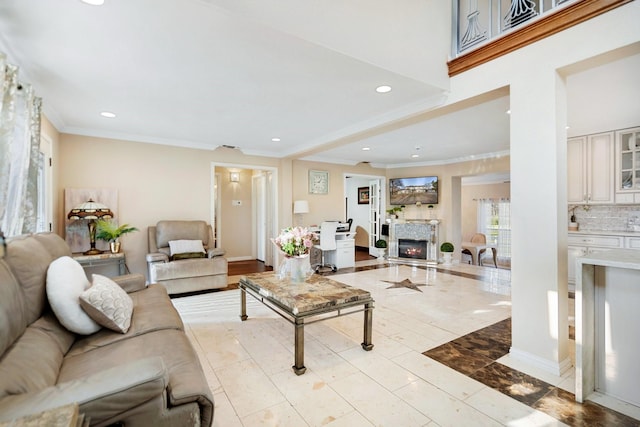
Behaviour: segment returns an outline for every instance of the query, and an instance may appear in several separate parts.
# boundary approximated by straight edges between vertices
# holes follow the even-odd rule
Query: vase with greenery
[[[386,252],[387,245],[387,241],[383,239],[378,239],[375,243],[375,247],[377,248],[378,252],[378,257],[377,257],[379,260],[384,259],[384,256]]]
[[[454,246],[452,243],[448,242],[443,242],[440,246],[440,251],[442,252],[443,258],[443,263],[446,265],[451,265],[452,261],[452,254],[454,251]]]
[[[402,212],[405,207],[405,205],[402,205],[398,206],[394,206],[386,210],[387,214],[392,218],[397,218],[400,213]]]
[[[139,230],[135,227],[132,227],[128,224],[124,224],[119,227],[115,221],[101,219],[96,222],[97,229],[96,238],[102,240],[109,242],[111,251],[113,253],[118,253],[120,250],[120,243],[119,239],[122,235]]]

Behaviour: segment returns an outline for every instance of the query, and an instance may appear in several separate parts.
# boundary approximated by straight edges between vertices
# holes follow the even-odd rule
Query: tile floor
[[[248,321],[239,321],[239,289],[177,298],[172,301],[183,318],[189,335],[199,355],[215,400],[214,426],[399,426],[473,426],[640,425],[638,408],[627,405],[616,408],[630,417],[595,404],[579,405],[573,403],[573,370],[561,377],[533,371],[508,357],[510,321],[510,271],[459,264],[448,268],[428,269],[399,265],[391,266],[374,260],[358,262],[356,268],[334,274],[333,279],[370,291],[376,302],[373,317],[373,351],[362,351],[362,315],[358,313],[305,326],[305,375],[297,376],[290,370],[293,363],[293,326],[252,298],[247,298]]]

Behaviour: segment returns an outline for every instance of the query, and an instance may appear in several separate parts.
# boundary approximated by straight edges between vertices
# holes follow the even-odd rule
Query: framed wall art
[[[369,204],[369,187],[358,187],[357,191],[358,199],[358,204]]]
[[[329,172],[327,171],[309,170],[309,194],[328,194],[329,190]]]

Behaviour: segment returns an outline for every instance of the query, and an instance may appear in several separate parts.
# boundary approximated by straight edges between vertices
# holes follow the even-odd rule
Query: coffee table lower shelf
[[[369,351],[373,349],[372,336],[372,320],[374,301],[370,296],[353,301],[340,303],[332,302],[327,306],[322,308],[306,311],[302,313],[296,312],[296,307],[289,307],[283,304],[273,297],[266,294],[259,284],[259,274],[255,274],[249,279],[243,277],[239,282],[241,301],[241,312],[240,317],[243,322],[248,319],[246,308],[246,295],[248,294],[294,325],[294,364],[292,368],[296,375],[303,375],[306,371],[304,364],[304,325],[356,313],[364,312],[363,340],[361,345],[364,350]],[[349,286],[341,285],[347,288]]]

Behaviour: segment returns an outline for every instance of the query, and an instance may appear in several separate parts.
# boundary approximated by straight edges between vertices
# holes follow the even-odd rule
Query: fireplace
[[[435,219],[430,220],[394,220],[389,223],[389,235],[388,258],[389,262],[403,263],[413,265],[433,265],[438,263],[439,227],[440,221]]]
[[[405,239],[398,239],[398,258],[406,258],[426,260],[427,258],[427,240]]]

